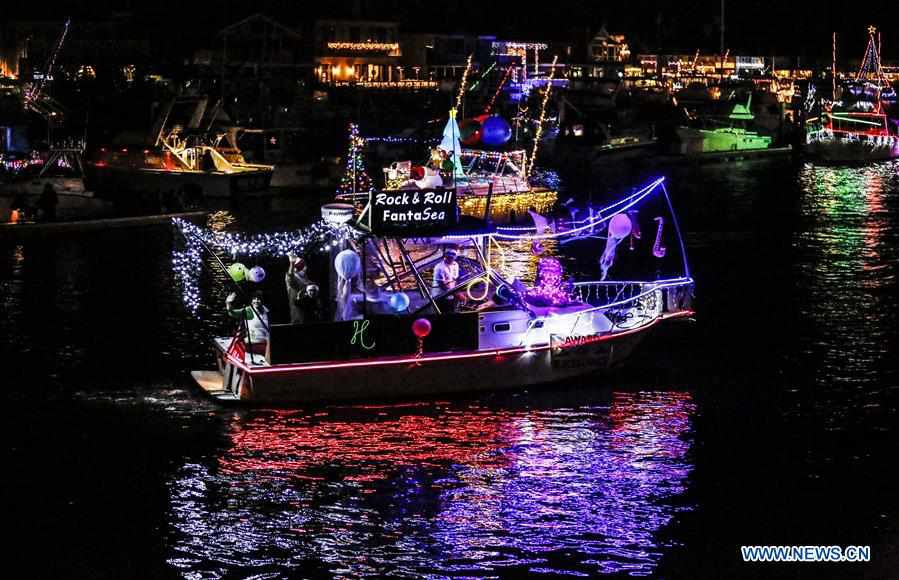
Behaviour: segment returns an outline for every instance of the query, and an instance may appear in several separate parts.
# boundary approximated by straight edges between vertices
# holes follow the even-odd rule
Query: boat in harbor
[[[107,146],[93,149],[85,165],[85,184],[99,196],[114,199],[130,192],[152,192],[185,191],[200,197],[211,198],[231,198],[268,189],[273,175],[274,166],[246,162],[237,144],[239,128],[226,125],[220,102],[210,107],[208,97],[180,97],[172,100],[159,116],[150,135],[144,143]]]
[[[0,183],[0,192],[36,196],[44,192],[48,185],[58,194],[71,196],[92,197],[93,193],[85,189],[84,180],[84,166],[82,160],[83,148],[78,145],[68,147],[54,147],[31,163],[18,175],[7,183]]]
[[[239,261],[225,267],[223,260],[253,261],[256,280],[263,276],[265,259],[280,264],[286,254],[305,255],[308,263],[323,256],[331,279],[322,284],[326,319],[295,324],[267,323],[266,343],[253,343],[242,313],[235,332],[222,332],[211,340],[216,365],[212,369],[192,371],[193,380],[211,397],[222,402],[302,403],[437,396],[465,392],[529,387],[604,370],[622,363],[650,331],[668,321],[692,317],[693,282],[677,220],[661,178],[578,220],[555,221],[535,215],[532,226],[499,226],[457,214],[455,190],[437,188],[418,191],[374,190],[361,213],[348,203],[323,206],[323,220],[303,231],[249,235],[202,228],[180,219],[173,222],[185,242],[172,259],[187,308],[199,313],[204,255],[211,255],[236,279],[245,279],[247,268]],[[564,272],[563,262],[548,249],[581,244],[590,256],[587,278],[576,282]],[[262,321],[255,305],[247,307]]]
[[[678,153],[684,155],[700,155],[730,152],[749,152],[770,149],[773,137],[761,134],[753,129],[754,116],[751,110],[751,92],[746,103],[735,103],[724,126],[714,127],[679,127],[677,131],[679,139]]]
[[[863,162],[885,160],[899,158],[899,134],[891,132],[887,114],[880,112],[850,111],[833,111],[824,115],[825,119],[823,123],[811,126],[807,133],[807,149],[813,155],[829,162]]]
[[[876,30],[873,26],[868,28],[869,40],[861,66],[854,80],[839,88],[834,84],[834,101],[824,108],[820,119],[812,119],[807,123],[806,142],[809,153],[828,162],[859,162],[878,161],[899,158],[899,120],[888,118],[887,109],[896,102],[896,92],[885,77],[881,66],[879,37],[875,38]]]

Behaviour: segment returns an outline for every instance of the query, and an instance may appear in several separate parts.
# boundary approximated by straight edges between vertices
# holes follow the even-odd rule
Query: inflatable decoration
[[[422,166],[416,165],[412,166],[410,174],[411,179],[416,180],[420,180],[424,178],[425,174],[425,168]]]
[[[618,214],[611,218],[608,228],[610,237],[620,240],[630,235],[633,228],[631,220],[627,215],[622,213],[623,214]]]
[[[507,121],[501,117],[497,116],[492,116],[482,123],[481,139],[484,144],[491,146],[499,146],[504,144],[510,140],[512,136],[512,131],[511,127]]]
[[[428,336],[432,330],[432,326],[429,320],[425,318],[419,318],[414,321],[412,325],[412,331],[416,337],[422,339]]]
[[[391,295],[388,300],[388,304],[393,310],[397,312],[401,312],[407,309],[410,303],[410,298],[406,293],[402,292],[398,292]]]
[[[246,277],[247,273],[247,268],[241,263],[237,262],[230,265],[227,270],[230,276],[234,282],[239,282],[243,281]]]
[[[259,266],[255,266],[249,270],[246,277],[250,281],[254,283],[258,283],[262,282],[265,278],[266,274],[265,270]]]
[[[601,280],[605,280],[609,270],[612,266],[615,259],[617,246],[624,238],[631,234],[633,227],[631,220],[626,214],[617,214],[611,218],[608,227],[608,234],[605,249],[600,260],[600,266],[602,274]]]
[[[471,146],[477,144],[481,138],[481,123],[474,119],[467,119],[460,124],[460,140],[463,145]]]
[[[352,320],[353,314],[352,299],[351,295],[354,289],[360,283],[358,279],[362,271],[361,259],[357,253],[349,249],[339,252],[334,261],[334,268],[338,278],[337,283],[337,303],[336,320]]]

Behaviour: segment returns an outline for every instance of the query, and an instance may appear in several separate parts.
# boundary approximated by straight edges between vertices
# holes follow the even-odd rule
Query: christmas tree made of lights
[[[888,86],[888,82],[884,76],[881,65],[881,59],[879,41],[879,33],[875,39],[877,29],[873,26],[869,26],[868,30],[869,34],[869,40],[858,72],[856,78],[857,82],[867,82],[878,85],[880,87]]]
[[[369,192],[372,188],[372,181],[365,169],[363,155],[363,149],[366,141],[359,134],[358,125],[351,123],[349,126],[349,145],[346,164],[346,169],[337,190],[337,194],[353,194],[361,192]]]

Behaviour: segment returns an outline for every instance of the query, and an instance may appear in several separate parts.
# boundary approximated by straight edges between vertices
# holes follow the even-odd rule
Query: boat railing
[[[643,281],[596,281],[578,282],[573,285],[573,294],[584,303],[592,306],[590,310],[603,311],[615,309],[634,308],[642,309],[655,315],[691,310],[693,289],[694,283],[692,278],[674,278],[672,279],[647,282]]]

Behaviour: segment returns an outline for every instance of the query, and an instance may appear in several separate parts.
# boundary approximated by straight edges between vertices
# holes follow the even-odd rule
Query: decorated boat
[[[210,107],[207,98],[181,97],[172,100],[159,116],[146,142],[134,144],[119,144],[93,148],[85,165],[85,180],[87,187],[103,197],[114,198],[133,192],[163,192],[181,190],[207,198],[230,198],[268,189],[274,169],[271,165],[247,163],[237,145],[238,128],[222,124],[227,120],[221,108],[221,101]]]
[[[899,158],[899,121],[890,119],[886,109],[896,103],[896,92],[885,77],[881,64],[879,35],[873,26],[868,29],[869,39],[865,54],[855,80],[838,89],[834,83],[834,101],[823,111],[820,119],[811,119],[807,126],[806,139],[808,151],[813,155],[832,162],[860,162],[886,160]]]
[[[457,123],[455,110],[451,110],[440,143],[430,151],[427,160],[420,162],[408,160],[395,162],[383,169],[385,189],[409,191],[439,187],[455,189],[460,199],[470,196],[541,194],[551,191],[545,180],[536,178],[531,159],[525,149],[483,148],[461,147],[466,134]],[[490,143],[505,143],[511,135],[511,129],[505,120],[497,116],[485,116],[478,121],[477,133],[485,132]],[[478,133],[478,139],[484,138]]]
[[[807,146],[810,153],[826,161],[841,162],[860,162],[884,160],[899,158],[899,134],[891,132],[887,115],[881,112],[851,111],[834,111],[824,114],[823,122],[810,128],[807,134]]]
[[[457,214],[455,189],[373,191],[361,214],[350,205],[332,204],[323,207],[323,220],[302,231],[252,235],[202,228],[182,220],[174,221],[185,242],[176,248],[173,262],[188,309],[202,317],[204,285],[215,287],[203,264],[218,264],[218,280],[225,279],[234,291],[227,308],[240,322],[211,339],[215,368],[193,371],[194,382],[216,400],[264,403],[287,403],[423,397],[482,390],[522,388],[603,370],[622,363],[649,332],[667,321],[692,317],[693,286],[683,240],[662,178],[576,220],[555,220],[534,213],[532,226],[499,226]],[[289,255],[292,264],[301,255],[307,264],[322,264],[327,280],[303,273],[303,286],[320,288],[322,299],[299,323],[279,323],[276,304],[269,311],[259,300],[237,307],[236,294],[248,295],[253,287],[283,293],[299,266],[291,266],[285,277],[264,275]],[[588,274],[578,281],[565,272],[568,267]],[[559,254],[561,248],[572,249],[573,263]],[[245,321],[256,320],[257,333]],[[211,317],[226,320],[213,310]]]

